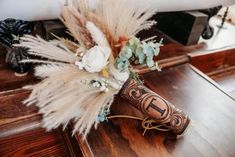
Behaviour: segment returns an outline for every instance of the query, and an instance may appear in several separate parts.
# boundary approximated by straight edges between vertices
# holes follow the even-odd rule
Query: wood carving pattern
[[[129,102],[141,111],[150,117],[154,118],[155,120],[166,127],[170,129],[175,133],[178,134],[182,134],[187,127],[190,121],[187,115],[185,114],[160,96],[149,89],[143,85],[132,79],[131,79],[126,82],[126,83],[120,93],[121,97],[128,101]]]

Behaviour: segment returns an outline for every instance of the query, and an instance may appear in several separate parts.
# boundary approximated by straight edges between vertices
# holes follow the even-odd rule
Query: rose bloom
[[[108,64],[108,60],[111,53],[111,52],[110,48],[101,46],[94,46],[86,52],[82,59],[82,63],[86,71],[94,73],[95,72],[99,72]]]

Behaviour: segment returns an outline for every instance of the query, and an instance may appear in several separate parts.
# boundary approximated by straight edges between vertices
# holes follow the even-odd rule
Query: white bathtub
[[[0,0],[0,20],[3,20],[7,18],[12,18],[26,20],[30,21],[41,20],[54,19],[59,17],[60,13],[61,7],[65,2],[65,0]],[[208,8],[216,6],[223,4],[223,5],[234,4],[235,0],[152,0],[153,6],[154,4],[159,12],[170,11],[188,10],[199,9]],[[93,0],[89,0],[91,5]],[[143,3],[146,3],[146,0],[143,0]]]

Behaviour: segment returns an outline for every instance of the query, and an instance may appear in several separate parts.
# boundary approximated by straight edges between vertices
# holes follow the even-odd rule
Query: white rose
[[[109,67],[109,70],[112,76],[117,80],[124,82],[129,78],[129,72],[121,72],[112,65]]]
[[[99,72],[108,64],[108,60],[111,53],[111,52],[110,48],[106,47],[98,46],[94,46],[94,47],[88,50],[83,57],[81,62],[86,71],[91,72]]]

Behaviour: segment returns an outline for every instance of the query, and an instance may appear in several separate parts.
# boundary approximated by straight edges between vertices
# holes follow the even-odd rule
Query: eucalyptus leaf
[[[145,46],[145,49],[143,50],[146,55],[146,56],[153,57],[154,55],[154,49],[150,46]]]
[[[159,55],[160,51],[160,47],[157,47],[154,52],[154,55],[157,56]]]
[[[130,44],[128,45],[139,45],[140,44],[140,40],[138,38],[134,37],[130,39],[128,43]]]
[[[145,53],[139,53],[138,56],[138,60],[140,64],[144,64],[146,57],[144,54]]]
[[[125,52],[124,53],[126,58],[130,59],[132,56],[132,49],[130,48],[126,48]]]
[[[147,59],[146,62],[147,66],[151,68],[152,67],[154,66],[154,61],[151,59]]]
[[[160,51],[160,48],[162,40],[158,43],[157,43],[154,41],[144,42],[146,41],[140,41],[138,38],[134,37],[132,37],[122,49],[117,59],[116,60],[116,68],[120,70],[121,71],[127,71],[130,65],[130,60],[137,64],[146,64],[149,68],[160,69],[156,64],[156,68],[153,59],[153,57],[158,55]]]

